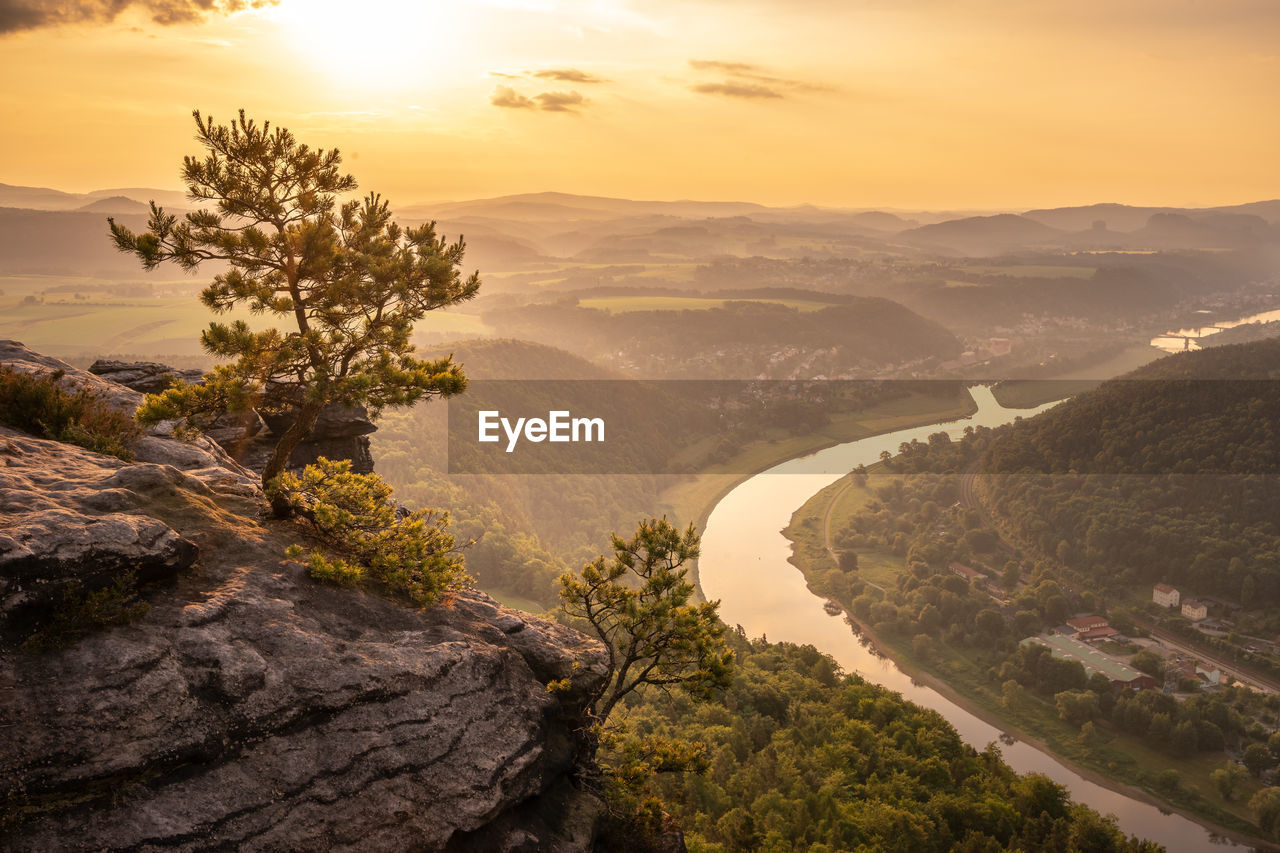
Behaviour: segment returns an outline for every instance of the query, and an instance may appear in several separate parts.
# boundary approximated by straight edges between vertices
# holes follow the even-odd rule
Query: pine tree
[[[566,574],[560,578],[562,606],[571,617],[584,620],[586,629],[595,634],[605,646],[608,658],[608,675],[590,698],[588,713],[595,723],[603,723],[618,703],[644,683],[666,689],[677,686],[696,698],[707,698],[731,685],[733,656],[724,639],[725,627],[716,616],[718,602],[690,603],[696,587],[687,578],[686,563],[698,557],[700,541],[692,525],[682,533],[664,518],[641,521],[632,540],[612,536],[613,558],[607,562],[603,555],[585,566],[580,575]]]
[[[458,270],[465,248],[462,238],[451,244],[436,235],[435,223],[404,229],[392,222],[388,203],[376,194],[338,204],[340,195],[357,189],[355,178],[341,172],[339,152],[300,145],[288,130],[247,119],[242,109],[237,120],[222,126],[193,112],[204,155],[185,157],[182,172],[190,200],[213,204],[179,218],[152,203],[147,231],[137,234],[109,219],[112,238],[119,250],[137,255],[147,270],[169,260],[190,271],[209,261],[227,264],[200,296],[204,304],[218,314],[239,306],[281,318],[284,327],[255,332],[243,321],[211,323],[200,339],[207,353],[229,361],[206,374],[203,385],[182,384],[147,398],[137,414],[144,425],[174,418],[203,427],[223,413],[255,407],[277,412],[297,411],[296,421],[281,435],[261,475],[264,486],[284,471],[293,448],[310,434],[322,409],[329,403],[367,406],[374,418],[383,408],[460,393],[467,383],[461,369],[449,359],[418,360],[409,341],[413,324],[428,312],[473,298],[480,285],[477,273],[464,278]]]

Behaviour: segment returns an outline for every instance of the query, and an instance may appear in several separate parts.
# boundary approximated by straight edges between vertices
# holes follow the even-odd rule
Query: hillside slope
[[[990,506],[1025,543],[1056,557],[1106,590],[1159,581],[1184,585],[1184,595],[1215,595],[1256,606],[1280,603],[1280,461],[1280,340],[1273,339],[1168,356],[1041,415],[993,434],[981,464]]]

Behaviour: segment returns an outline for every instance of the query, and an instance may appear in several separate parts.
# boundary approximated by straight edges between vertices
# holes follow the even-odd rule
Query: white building
[[[1207,605],[1195,599],[1189,599],[1181,604],[1181,612],[1183,616],[1193,621],[1199,621],[1207,618]]]
[[[1180,593],[1175,589],[1165,584],[1162,583],[1154,585],[1152,598],[1153,602],[1163,607],[1172,608],[1178,607],[1180,602]]]

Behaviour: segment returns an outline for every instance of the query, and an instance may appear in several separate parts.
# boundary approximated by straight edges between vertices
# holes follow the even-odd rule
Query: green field
[[[851,475],[847,475],[813,496],[793,515],[793,524],[783,532],[796,546],[795,564],[828,571],[837,567],[827,550],[823,518],[830,512],[828,526],[832,537],[870,500],[875,497],[874,489],[896,477],[873,470],[865,486],[858,486]],[[859,548],[857,577],[883,590],[896,586],[898,577],[904,569],[904,559],[887,551]]]
[[[244,309],[219,317],[199,302],[197,292],[205,278],[158,280],[146,275],[129,281],[34,276],[0,276],[0,338],[15,339],[35,350],[61,358],[92,357],[123,353],[133,357],[202,357],[199,335],[213,320],[229,321],[241,319],[257,330],[279,324],[270,316],[254,316]],[[418,340],[484,333],[487,329],[476,315],[450,311],[434,311],[416,325],[415,336]],[[116,296],[104,288],[142,283],[153,285],[157,296]],[[41,300],[34,304],[23,304],[28,296]]]
[[[1023,278],[1074,278],[1087,279],[1092,277],[1096,271],[1096,267],[1088,266],[1044,265],[1027,264],[1019,265],[967,266],[959,268],[964,272],[980,275],[1004,275]]]
[[[619,296],[586,298],[579,301],[580,307],[607,311],[614,314],[641,311],[705,310],[724,307],[727,302],[747,301],[778,304],[804,311],[815,311],[830,307],[833,303],[793,299],[753,298],[749,300],[683,296]]]

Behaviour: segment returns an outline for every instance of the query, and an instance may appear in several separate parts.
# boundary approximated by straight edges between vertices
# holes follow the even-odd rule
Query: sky
[[[1272,0],[469,0],[277,0],[0,0],[0,182],[81,191],[113,187],[178,187],[182,155],[198,153],[190,112],[230,119],[238,110],[286,127],[307,144],[339,148],[360,185],[404,204],[550,190],[631,198],[730,200],[850,207],[1009,209],[1107,202],[1209,206],[1280,197],[1280,4]]]

